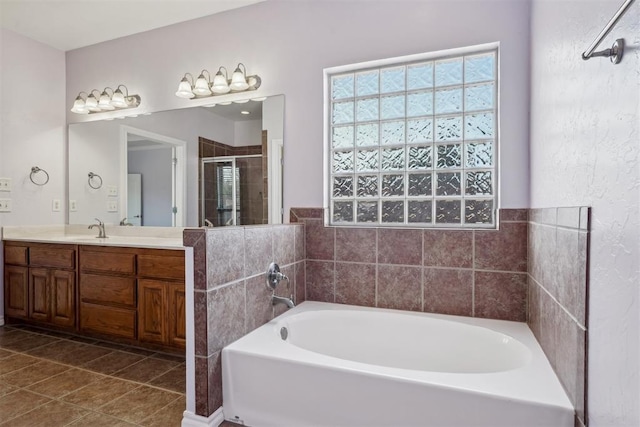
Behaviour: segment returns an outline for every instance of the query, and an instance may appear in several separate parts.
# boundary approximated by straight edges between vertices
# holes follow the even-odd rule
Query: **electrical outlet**
[[[107,186],[107,195],[110,197],[117,197],[118,193],[118,187],[114,185],[111,185]]]
[[[12,208],[11,200],[12,199],[0,199],[0,212],[11,212],[11,206]]]
[[[77,204],[76,200],[69,200],[69,210],[72,212],[76,212],[77,210]]]
[[[107,212],[117,212],[118,210],[118,206],[117,201],[108,201],[107,204]]]
[[[52,211],[55,212],[59,212],[61,208],[61,201],[58,199],[53,199],[52,202]]]
[[[10,192],[11,190],[12,183],[11,178],[0,178],[0,192]]]

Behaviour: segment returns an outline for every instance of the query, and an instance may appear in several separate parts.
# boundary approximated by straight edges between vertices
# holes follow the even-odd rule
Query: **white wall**
[[[142,208],[143,226],[172,226],[172,202],[171,197],[172,175],[172,151],[171,147],[161,148],[155,148],[144,150],[130,150],[128,154],[128,173],[142,174]]]
[[[560,1],[534,0],[532,8],[531,159],[531,207],[542,207],[592,205],[591,257],[590,261],[588,395],[589,422],[592,427],[640,426],[640,307],[639,303],[640,217],[639,193],[640,185],[640,53],[640,4],[635,3],[599,49],[609,48],[616,38],[624,37],[629,46],[620,65],[612,65],[608,59],[594,58],[584,62],[580,56],[622,3],[617,1]]]
[[[180,99],[173,95],[184,72],[196,73],[204,67],[214,72],[221,64],[232,70],[239,61],[245,63],[249,74],[260,74],[262,85],[255,96],[282,94],[286,96],[284,203],[285,213],[292,206],[322,207],[322,155],[323,115],[322,68],[383,58],[499,41],[501,45],[501,93],[502,187],[501,202],[503,207],[526,207],[528,202],[528,148],[529,4],[526,0],[459,1],[443,0],[402,2],[387,0],[368,2],[346,1],[270,1],[180,24],[72,51],[67,53],[67,103],[69,107],[79,91],[121,83],[127,84],[131,92],[141,94],[143,101],[139,111],[159,111],[212,102]],[[91,119],[69,113],[68,121],[79,121]],[[218,43],[222,40],[230,41],[226,46]],[[115,57],[119,61],[103,61]],[[201,48],[213,45],[217,48]]]
[[[262,131],[262,120],[241,121],[235,122],[234,146],[260,145],[262,141],[261,137]]]
[[[65,113],[65,53],[9,31],[0,28],[0,177],[11,178],[13,188],[10,193],[0,193],[0,198],[11,198],[13,207],[11,213],[0,213],[0,226],[32,224],[63,224],[65,220],[64,201],[66,197],[66,161],[65,140],[66,136]],[[49,172],[50,179],[47,185],[40,187],[31,183],[29,176],[32,166],[37,166]],[[52,199],[59,199],[64,205],[59,212],[52,212]],[[0,320],[4,314],[3,292],[0,292]],[[0,277],[4,277],[2,261],[0,263]],[[0,246],[0,262],[4,256]]]

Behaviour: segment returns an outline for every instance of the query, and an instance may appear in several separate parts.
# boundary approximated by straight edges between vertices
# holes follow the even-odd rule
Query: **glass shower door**
[[[265,179],[262,166],[262,156],[246,156],[207,158],[202,160],[201,191],[203,225],[223,226],[234,225],[262,224],[267,223],[266,212]]]

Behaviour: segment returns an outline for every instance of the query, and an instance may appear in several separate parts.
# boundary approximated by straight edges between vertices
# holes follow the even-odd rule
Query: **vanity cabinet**
[[[140,341],[162,344],[181,348],[185,348],[185,301],[184,278],[184,253],[149,253],[140,255],[138,259],[139,272],[138,289],[139,302],[138,307],[138,337]]]
[[[8,318],[70,330],[92,336],[133,344],[147,344],[153,347],[172,349],[184,349],[186,329],[185,320],[185,259],[183,250],[160,249],[6,241],[4,248],[4,286],[5,314]]]
[[[80,283],[79,287],[80,307],[80,331],[91,332],[113,337],[136,339],[136,319],[137,315],[136,294],[136,248],[117,248],[85,245],[80,247],[79,261],[80,269]]]
[[[28,317],[28,246],[22,245],[14,245],[6,243],[4,250],[5,265],[4,268],[4,290],[5,312],[7,316],[24,319]]]
[[[93,332],[108,336],[135,340],[142,343],[149,343],[168,347],[185,348],[184,273],[184,252],[176,250],[80,246],[80,330],[87,332]],[[175,297],[181,293],[183,298]]]
[[[27,245],[8,242],[5,245],[5,265],[4,284],[5,296],[5,311],[7,316],[24,319],[28,319],[41,323],[70,328],[75,328],[76,260],[76,253],[75,246],[47,244],[31,244]]]

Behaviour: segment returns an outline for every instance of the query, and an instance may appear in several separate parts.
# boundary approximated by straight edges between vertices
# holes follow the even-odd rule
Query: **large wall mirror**
[[[94,121],[69,125],[69,224],[89,224],[99,218],[108,224],[147,226],[205,226],[246,225],[282,222],[282,168],[284,96],[278,95],[260,99],[166,111],[122,119]]]

